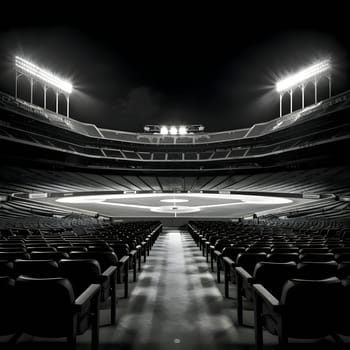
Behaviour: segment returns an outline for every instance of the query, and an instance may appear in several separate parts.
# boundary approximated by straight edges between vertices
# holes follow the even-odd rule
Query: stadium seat
[[[57,262],[62,259],[67,258],[68,258],[68,254],[64,252],[54,251],[34,251],[30,253],[31,259],[44,260],[53,260]]]
[[[261,350],[263,346],[263,328],[267,329],[270,333],[278,336],[279,345],[283,350],[288,343],[288,337],[305,339],[320,338],[333,334],[334,320],[337,319],[340,308],[339,302],[343,301],[339,297],[342,293],[342,285],[340,280],[334,276],[332,278],[320,280],[310,280],[294,279],[287,281],[283,288],[280,299],[275,298],[262,284],[254,284],[255,300],[255,338],[257,350]]]
[[[285,282],[289,279],[297,276],[296,263],[291,261],[287,262],[271,262],[263,261],[257,263],[255,267],[252,275],[240,266],[236,267],[237,279],[237,318],[239,326],[243,324],[243,297],[250,301],[253,301],[253,291],[252,284],[257,283],[262,284],[269,292],[277,298],[280,297]]]
[[[4,276],[0,276],[0,330],[0,335],[4,335],[15,334],[19,329],[19,320],[17,316],[17,300],[15,292],[15,281],[9,277]]]
[[[73,251],[68,255],[72,259],[93,259],[97,260],[100,266],[102,272],[105,272],[111,266],[117,266],[117,282],[120,277],[123,271],[124,289],[124,297],[127,298],[128,296],[128,264],[129,256],[125,256],[119,260],[117,256],[114,252],[107,251],[99,252],[79,252]]]
[[[18,309],[17,318],[20,322],[20,328],[21,332],[35,336],[53,338],[66,337],[69,348],[75,349],[77,336],[86,332],[91,325],[91,349],[97,350],[99,342],[99,299],[100,285],[96,284],[90,285],[82,294],[75,296],[72,285],[67,279],[61,278],[34,278],[23,276],[17,278],[15,287],[18,298]]]
[[[117,266],[111,266],[102,273],[98,261],[93,259],[62,259],[59,263],[59,270],[60,276],[68,279],[72,284],[75,295],[79,295],[91,284],[99,284],[101,288],[101,302],[105,302],[110,296],[110,313],[111,325],[115,324],[116,320],[116,274]],[[80,272],[84,271],[83,274]]]
[[[54,277],[58,277],[59,275],[58,266],[56,261],[50,260],[24,260],[18,259],[14,261],[14,273],[15,277],[22,275],[39,278]]]
[[[246,248],[241,246],[242,247],[238,247],[236,246],[234,247],[225,247],[223,250],[222,254],[222,258],[224,269],[224,273],[225,293],[225,297],[228,298],[229,296],[229,281],[230,281],[234,282],[235,278],[235,269],[236,261],[238,254],[245,252]]]

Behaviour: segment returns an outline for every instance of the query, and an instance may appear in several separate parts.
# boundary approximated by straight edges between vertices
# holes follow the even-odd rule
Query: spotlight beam
[[[278,82],[277,81],[276,88],[277,92],[282,92],[293,88],[307,81],[312,78],[316,77],[322,73],[324,73],[331,68],[330,60],[325,60],[300,71],[297,73]]]
[[[60,78],[56,76],[50,72],[41,68],[26,60],[16,55],[15,60],[16,68],[21,72],[41,81],[65,93],[70,94],[73,88],[71,83]]]
[[[328,80],[328,92],[329,98],[331,95],[331,86],[332,86],[330,74],[326,74],[331,68],[331,64],[329,59],[320,62],[300,71],[299,72],[280,81],[276,83],[276,90],[279,94],[280,104],[280,118],[282,115],[282,99],[285,93],[288,91],[290,96],[290,113],[294,112],[293,111],[293,95],[295,87],[300,87],[302,95],[302,109],[306,108],[305,107],[305,83],[312,81],[314,85],[314,92],[315,96],[314,99],[315,105],[318,101],[318,92],[317,94],[318,77],[326,76]]]

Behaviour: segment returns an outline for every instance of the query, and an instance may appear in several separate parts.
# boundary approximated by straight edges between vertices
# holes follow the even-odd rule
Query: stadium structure
[[[189,232],[193,238],[185,244],[201,248],[199,258],[206,259],[218,283],[225,298],[234,290],[237,295],[237,323],[242,326],[242,314],[249,313],[250,320],[255,319],[254,329],[257,348],[262,346],[262,324],[270,332],[261,308],[281,301],[268,294],[257,277],[253,288],[254,270],[239,262],[237,251],[255,254],[255,262],[266,260],[277,245],[288,255],[270,261],[288,263],[289,269],[304,262],[302,254],[314,254],[315,263],[322,262],[325,267],[317,272],[323,277],[315,280],[305,292],[334,293],[338,289],[350,290],[344,282],[337,282],[341,273],[349,275],[350,233],[350,161],[346,154],[350,146],[350,90],[331,96],[331,81],[329,75],[329,96],[321,101],[317,97],[317,77],[329,69],[325,65],[302,73],[305,79],[284,81],[278,86],[281,102],[284,92],[292,98],[294,89],[301,87],[303,92],[311,80],[315,95],[314,103],[295,111],[282,115],[282,103],[280,116],[244,129],[207,133],[202,126],[195,126],[195,132],[188,132],[192,126],[173,127],[147,126],[144,132],[129,132],[107,129],[75,120],[69,113],[69,94],[72,88],[30,65],[27,61],[17,57],[16,82],[20,75],[27,74],[33,88],[33,80],[45,81],[44,90],[56,86],[56,111],[33,105],[32,90],[30,102],[15,96],[0,92],[0,140],[1,144],[0,201],[0,269],[4,275],[5,265],[20,265],[15,258],[28,259],[37,238],[37,259],[49,259],[48,251],[70,253],[73,248],[95,246],[117,252],[117,245],[124,240],[130,251],[119,257],[117,281],[123,284],[128,297],[128,272],[132,273],[134,283],[143,263],[152,258],[162,228],[179,227]],[[337,333],[337,341],[346,341],[350,329],[342,324],[336,329],[322,328],[314,315],[307,317],[318,325],[303,334],[300,324],[285,331],[274,308],[271,316],[278,326],[275,332],[281,344],[288,338],[315,338]],[[251,300],[255,294],[255,312],[243,310],[242,297]],[[98,321],[92,320],[92,347],[97,347]],[[65,97],[65,115],[58,113],[58,97],[62,93]],[[30,289],[30,283],[20,276],[19,286]],[[268,343],[275,344],[277,340],[264,331]],[[9,254],[18,250],[22,253],[12,259]],[[333,310],[325,309],[324,314],[330,319]],[[303,289],[294,281],[290,288]],[[128,259],[130,264],[126,269],[122,262]],[[299,317],[293,314],[290,323]],[[107,338],[100,337],[100,346]],[[112,322],[117,316],[111,311]],[[183,340],[175,338],[175,345]],[[88,240],[77,245],[77,240]]]

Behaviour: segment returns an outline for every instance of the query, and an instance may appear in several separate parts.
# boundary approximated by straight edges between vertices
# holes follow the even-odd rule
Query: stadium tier
[[[102,129],[94,125],[82,123],[29,104],[1,93],[1,117],[0,134],[1,142],[13,150],[11,157],[21,156],[23,147],[37,159],[49,158],[51,162],[79,167],[79,165],[97,169],[105,169],[161,171],[196,171],[234,169],[266,168],[294,163],[309,162],[310,158],[318,158],[333,159],[338,153],[334,150],[344,148],[348,145],[350,127],[347,116],[347,112],[350,105],[350,93],[346,92],[307,108],[268,122],[254,125],[250,129],[226,131],[217,133],[200,133],[183,136],[176,136],[125,132]]]

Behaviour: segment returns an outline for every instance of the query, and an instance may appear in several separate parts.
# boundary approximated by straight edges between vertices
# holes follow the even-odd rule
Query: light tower
[[[44,91],[44,109],[46,109],[46,103],[47,101],[46,96],[47,90],[50,86],[55,92],[56,102],[56,109],[55,111],[58,115],[58,98],[60,94],[64,95],[66,99],[67,113],[67,117],[69,117],[69,96],[73,89],[72,84],[69,82],[61,79],[50,72],[39,67],[33,64],[33,63],[18,56],[16,56],[15,59],[16,78],[15,85],[15,98],[18,99],[17,88],[18,82],[18,78],[23,75],[30,81],[30,103],[33,104],[33,86],[36,81],[41,83],[43,87]]]
[[[302,70],[295,74],[280,81],[276,85],[276,89],[279,94],[280,100],[280,118],[282,115],[282,100],[285,93],[289,93],[290,97],[290,113],[294,112],[293,111],[293,94],[296,88],[300,88],[302,93],[302,109],[305,105],[304,100],[305,87],[307,83],[312,82],[314,86],[315,95],[314,100],[316,105],[317,101],[317,88],[318,82],[322,77],[326,77],[328,80],[328,92],[329,98],[331,95],[331,88],[332,86],[330,70],[331,70],[331,64],[329,59],[327,59]]]

